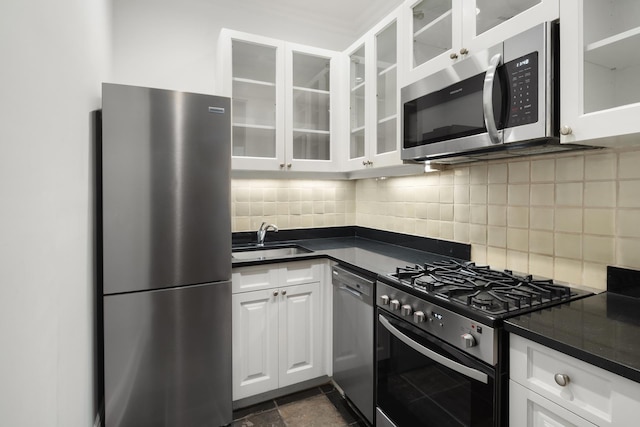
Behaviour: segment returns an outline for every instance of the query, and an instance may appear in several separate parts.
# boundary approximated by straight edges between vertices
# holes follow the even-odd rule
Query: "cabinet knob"
[[[560,134],[563,135],[568,135],[572,134],[572,128],[569,126],[565,125],[560,128]]]
[[[286,165],[289,170],[292,166],[292,165],[293,164],[289,163]]]
[[[460,54],[462,55],[466,55],[470,52],[469,51],[468,49],[463,47],[463,48],[460,49]]]
[[[282,293],[283,296],[286,295],[287,291],[285,290],[283,290]]]
[[[286,166],[284,165],[286,164],[282,163],[279,165],[280,169],[282,169]]]
[[[367,165],[367,161],[362,160],[364,161],[362,161],[363,166],[366,166]]]
[[[273,296],[278,296],[279,292],[276,290],[274,291],[273,292]]]
[[[569,376],[565,374],[555,374],[554,379],[557,384],[562,387],[564,387],[569,384],[570,380]]]
[[[458,58],[458,53],[457,55],[454,51],[454,53],[451,53],[450,56],[451,59],[454,60]]]

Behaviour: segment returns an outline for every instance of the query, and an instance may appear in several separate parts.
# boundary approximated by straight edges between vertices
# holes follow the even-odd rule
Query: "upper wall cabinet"
[[[398,78],[398,62],[400,55],[398,37],[400,9],[397,9],[350,47],[346,52],[348,63],[346,69],[349,94],[349,113],[348,117],[349,127],[348,143],[346,148],[347,170],[352,170],[401,164],[399,149],[400,130]]]
[[[218,92],[232,98],[232,167],[237,170],[332,171],[337,169],[333,148],[334,134],[333,112],[337,111],[336,83],[338,54],[332,51],[294,44],[255,35],[222,29],[219,40]]]
[[[640,127],[640,57],[637,53],[640,43],[640,2],[636,0],[562,0],[560,5],[561,23],[561,141],[568,143],[577,142],[600,146],[631,142],[637,144]]]
[[[406,57],[407,61],[404,68],[408,72],[401,79],[401,87],[442,69],[476,51],[487,48],[542,22],[558,19],[560,7],[557,0],[407,0],[403,6],[407,28],[403,41],[410,51]]]

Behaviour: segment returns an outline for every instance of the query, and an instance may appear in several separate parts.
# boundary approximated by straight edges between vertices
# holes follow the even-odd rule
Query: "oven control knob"
[[[407,304],[401,306],[401,314],[404,316],[409,316],[411,315],[413,311],[411,306]]]
[[[414,323],[421,323],[425,322],[425,314],[421,311],[416,311],[413,316],[413,319]]]
[[[394,299],[390,301],[390,308],[392,311],[396,311],[399,310],[401,305],[399,301]]]
[[[382,295],[380,298],[382,306],[383,305],[389,305],[390,300],[389,296],[385,295]]]
[[[463,344],[465,348],[470,348],[475,346],[476,345],[476,341],[474,337],[469,333],[466,333],[461,336]]]

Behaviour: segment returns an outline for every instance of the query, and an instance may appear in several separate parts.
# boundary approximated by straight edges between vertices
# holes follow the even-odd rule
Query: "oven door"
[[[408,323],[378,308],[377,313],[377,426],[454,426],[485,427],[498,425],[496,376],[494,368],[468,355]]]

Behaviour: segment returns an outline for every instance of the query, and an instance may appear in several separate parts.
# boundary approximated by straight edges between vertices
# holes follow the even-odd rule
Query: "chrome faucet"
[[[268,224],[264,221],[257,232],[257,245],[260,246],[264,246],[264,241],[267,231],[272,230],[275,232],[278,232],[278,228],[276,225],[272,224]]]

